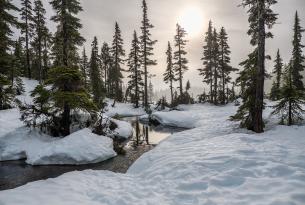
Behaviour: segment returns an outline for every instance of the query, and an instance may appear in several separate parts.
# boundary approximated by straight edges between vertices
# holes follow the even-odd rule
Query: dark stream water
[[[24,160],[0,162],[0,190],[12,189],[30,182],[44,179],[57,177],[62,174],[73,171],[80,171],[88,169],[99,170],[107,170],[121,173],[125,173],[128,169],[141,155],[150,150],[162,140],[174,133],[185,130],[183,129],[160,126],[155,126],[142,123],[138,120],[138,117],[126,117],[121,119],[130,122],[134,129],[133,137],[128,141],[125,147],[126,153],[125,155],[119,155],[113,158],[100,163],[74,166],[72,165],[68,165],[36,166],[27,165]]]

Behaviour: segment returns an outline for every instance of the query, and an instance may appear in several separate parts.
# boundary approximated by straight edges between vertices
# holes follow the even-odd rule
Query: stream
[[[30,182],[57,177],[65,173],[73,171],[80,171],[88,169],[99,170],[107,170],[120,173],[126,173],[129,167],[144,153],[152,149],[163,140],[172,134],[186,130],[185,129],[170,127],[165,127],[161,125],[157,126],[146,124],[138,120],[138,117],[125,117],[120,119],[132,124],[134,131],[132,138],[125,145],[126,155],[119,155],[113,158],[96,164],[78,165],[70,165],[34,166],[26,164],[24,160],[0,162],[0,190],[12,189]]]

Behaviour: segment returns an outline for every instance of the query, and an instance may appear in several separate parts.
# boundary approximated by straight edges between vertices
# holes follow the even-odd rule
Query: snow
[[[0,192],[0,205],[22,204],[26,205],[55,204],[72,205],[76,204],[99,205],[132,205],[136,204],[151,205],[157,204],[168,205],[227,205],[303,205],[305,200],[305,126],[276,126],[273,118],[268,118],[267,131],[262,134],[254,134],[238,128],[237,123],[226,121],[230,115],[234,114],[237,108],[232,105],[217,107],[206,104],[198,105],[180,106],[181,112],[175,111],[157,115],[162,123],[182,126],[185,119],[189,114],[190,120],[186,126],[196,128],[175,134],[163,141],[153,150],[145,154],[132,165],[126,174],[119,174],[106,171],[96,171],[88,170],[80,172],[73,172],[65,174],[57,178],[34,182],[15,189]],[[265,116],[269,115],[271,109],[267,109]]]
[[[20,115],[18,108],[0,111],[0,161],[25,159],[28,164],[36,165],[59,164],[72,164],[76,165],[80,164],[97,163],[116,156],[116,154],[113,149],[113,142],[110,138],[93,134],[90,129],[83,129],[73,133],[65,138],[54,138],[41,133],[36,130],[31,130],[25,126],[19,119]],[[34,80],[29,80],[23,77],[23,81],[25,86],[25,93],[17,97],[21,102],[32,103],[30,92],[37,86],[38,82]],[[125,136],[130,132],[130,126],[129,128],[124,124],[119,123],[118,131],[120,135]],[[79,116],[85,119],[88,116],[80,112]]]
[[[126,139],[132,136],[133,132],[133,128],[131,124],[127,122],[114,119],[111,119],[111,121],[112,121],[118,126],[114,131],[115,135],[120,138],[124,138]]]
[[[146,113],[143,108],[134,108],[134,105],[130,103],[120,103],[116,102],[114,107],[112,107],[113,101],[114,100],[107,99],[108,106],[107,106],[106,110],[107,110],[105,114],[110,117],[118,116],[122,117],[137,116],[143,115],[146,114]]]
[[[90,129],[87,128],[73,133],[65,138],[54,138],[40,133],[34,130],[30,131],[26,128],[21,128],[8,134],[0,139],[1,148],[0,151],[0,161],[11,160],[25,159],[28,164],[34,165],[69,164],[77,165],[82,164],[97,163],[116,156],[116,154],[113,149],[113,142],[110,138],[93,134]]]

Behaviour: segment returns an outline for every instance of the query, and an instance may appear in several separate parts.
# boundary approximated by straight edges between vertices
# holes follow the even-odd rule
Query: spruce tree
[[[128,88],[132,93],[132,101],[137,109],[139,107],[139,103],[141,91],[141,87],[144,85],[142,77],[144,73],[141,69],[140,44],[136,31],[134,31],[131,47],[130,53],[128,59],[128,64],[130,76],[129,74],[130,81],[128,83]]]
[[[12,4],[10,0],[0,0],[0,57],[0,109],[6,109],[11,107],[11,102],[14,97],[14,92],[10,84],[9,78],[8,78],[10,71],[12,56],[9,52],[10,48],[14,47],[14,42],[11,38],[13,33],[12,31],[12,27],[17,27],[19,24],[16,17],[11,14],[11,12],[18,11],[18,8]]]
[[[188,61],[185,57],[185,56],[187,53],[185,50],[185,48],[187,41],[185,38],[187,34],[185,30],[178,24],[176,26],[175,45],[176,49],[177,47],[177,51],[174,52],[174,61],[175,59],[174,67],[176,78],[179,83],[180,96],[183,96],[183,76],[184,74],[188,69],[187,65]]]
[[[271,87],[270,99],[275,101],[280,99],[280,93],[282,77],[283,61],[280,55],[280,51],[278,49],[277,53],[276,58],[274,62],[275,64],[273,72],[272,72],[275,78],[275,80],[273,82],[272,89]]]
[[[294,124],[303,120],[303,116],[301,115],[305,114],[305,109],[304,111],[303,107],[305,104],[304,95],[303,91],[298,89],[298,88],[293,82],[293,64],[292,60],[288,67],[286,67],[284,75],[284,83],[282,88],[281,89],[281,97],[280,102],[276,105],[274,107],[275,110],[271,113],[275,115],[280,115],[281,119],[281,124],[293,125]]]
[[[295,17],[294,27],[293,31],[294,31],[293,41],[292,64],[292,71],[293,83],[295,87],[299,90],[305,91],[304,85],[302,80],[303,78],[301,72],[304,71],[305,65],[305,58],[303,55],[302,50],[304,47],[304,45],[302,45],[302,34],[305,30],[301,27],[300,22],[299,15],[298,17],[298,12],[296,12]]]
[[[100,65],[100,61],[98,51],[98,46],[97,37],[94,37],[94,39],[91,45],[92,47],[91,57],[90,62],[90,78],[91,88],[93,96],[93,99],[95,103],[99,108],[100,106],[101,108],[104,95],[103,90],[103,85],[102,78],[99,65]]]
[[[85,87],[87,89],[89,89],[89,84],[88,86],[89,82],[88,78],[89,76],[89,67],[88,56],[87,58],[85,47],[83,49],[80,65],[81,70],[84,81]]]
[[[149,76],[148,67],[152,66],[157,64],[156,60],[150,59],[153,55],[153,47],[157,41],[151,39],[151,34],[150,30],[155,27],[150,23],[150,20],[148,19],[148,15],[147,13],[148,9],[147,5],[146,0],[143,0],[142,3],[143,14],[141,30],[142,31],[142,35],[140,36],[142,55],[142,63],[144,70],[144,103],[145,109],[148,109],[148,74]]]
[[[218,79],[220,78],[219,63],[220,58],[219,47],[218,38],[218,34],[215,28],[213,33],[212,40],[212,53],[213,71],[213,84],[214,86],[212,94],[214,101],[213,103],[216,105],[218,104]]]
[[[64,136],[70,135],[71,114],[70,113],[71,109],[77,108],[82,106],[86,107],[86,104],[81,104],[81,100],[88,102],[87,96],[88,97],[83,89],[81,81],[81,74],[78,70],[77,63],[78,63],[77,46],[82,46],[84,39],[79,32],[82,26],[79,19],[75,16],[82,10],[82,8],[78,0],[51,0],[51,4],[56,14],[50,19],[58,24],[54,39],[53,51],[55,68],[50,71],[50,77],[49,82],[54,84],[53,85],[55,91],[55,103],[62,111],[60,121],[60,129],[59,133]]]
[[[44,76],[42,75],[46,72],[43,70],[43,43],[44,38],[48,38],[48,36],[49,32],[47,27],[46,26],[46,19],[45,14],[46,16],[46,11],[43,6],[41,0],[35,0],[34,3],[34,7],[33,12],[34,10],[33,25],[33,34],[34,36],[32,44],[36,54],[35,53],[36,58],[36,62],[38,66],[38,79],[41,84],[43,79]]]
[[[176,81],[175,76],[175,74],[173,64],[173,60],[172,49],[169,41],[168,43],[168,48],[166,52],[167,58],[167,67],[165,73],[163,74],[164,78],[164,82],[169,85],[171,97],[171,103],[172,105],[174,100],[173,91],[174,87],[173,86],[174,81]]]
[[[105,86],[104,84],[104,86],[106,93],[107,97],[109,93],[109,78],[110,74],[109,72],[111,67],[112,61],[110,50],[110,49],[107,43],[105,42],[104,42],[102,47],[101,50],[100,58],[101,60],[103,73]]]
[[[24,92],[24,87],[21,77],[23,69],[23,63],[22,44],[20,37],[18,41],[15,41],[15,45],[14,52],[12,58],[10,71],[10,75],[11,85],[12,87],[15,91],[18,96]]]
[[[199,70],[199,74],[204,78],[203,82],[209,85],[210,89],[210,94],[209,92],[210,98],[210,102],[213,102],[213,94],[212,96],[213,90],[213,56],[212,52],[213,48],[213,30],[212,21],[209,21],[208,31],[206,32],[205,37],[205,44],[203,47],[203,56],[201,60],[203,60],[203,64],[204,68],[197,69]]]
[[[110,97],[112,97],[117,101],[121,102],[123,100],[122,81],[123,76],[122,73],[122,66],[124,62],[125,51],[123,48],[123,40],[121,35],[121,31],[117,22],[116,21],[115,28],[115,33],[113,37],[113,41],[111,51],[112,58],[113,60],[111,69],[110,84]]]
[[[234,68],[230,65],[231,60],[230,55],[231,53],[230,48],[228,44],[228,35],[224,27],[222,27],[220,32],[219,35],[219,67],[221,79],[222,86],[220,100],[222,104],[225,104],[227,99],[225,90],[228,83],[230,83],[232,78],[231,78],[230,74],[233,72],[239,70]]]
[[[32,77],[31,65],[30,52],[30,43],[31,39],[33,36],[33,23],[32,25],[34,18],[32,12],[32,4],[31,0],[21,0],[21,5],[22,5],[21,9],[21,13],[22,25],[21,33],[24,34],[25,43],[26,61],[27,76],[31,79]]]
[[[250,72],[255,76],[254,82],[250,86],[247,82],[252,81],[252,77],[249,75],[244,75],[241,79],[246,82],[241,82],[246,90],[244,90],[243,101],[244,104],[242,104],[237,114],[238,116],[242,110],[245,117],[242,117],[242,121],[241,125],[246,125],[244,126],[258,133],[263,132],[264,125],[262,116],[264,105],[263,98],[264,100],[264,89],[265,67],[265,61],[266,57],[265,52],[265,44],[266,38],[272,38],[273,34],[265,29],[271,29],[275,23],[277,19],[277,13],[276,15],[270,7],[278,2],[275,0],[243,0],[242,5],[248,8],[248,12],[249,16],[248,20],[250,25],[249,27],[248,33],[251,37],[251,45],[255,47],[255,51],[250,54],[250,56],[256,53],[257,57],[256,59],[252,57],[246,61],[251,62],[253,59],[257,61],[252,63],[252,65],[256,65],[254,70]],[[255,86],[255,92],[252,92],[253,86]],[[247,66],[249,70],[253,66]],[[250,102],[249,104],[249,100],[254,101],[254,103]],[[245,79],[244,77],[248,77],[250,79]],[[250,112],[247,114],[245,113]]]

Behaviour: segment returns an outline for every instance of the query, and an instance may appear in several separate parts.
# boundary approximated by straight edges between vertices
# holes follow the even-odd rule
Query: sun
[[[203,13],[199,8],[195,7],[190,7],[186,9],[185,9],[178,18],[178,23],[186,30],[190,37],[194,37],[200,35],[203,29],[203,22],[204,18]]]

